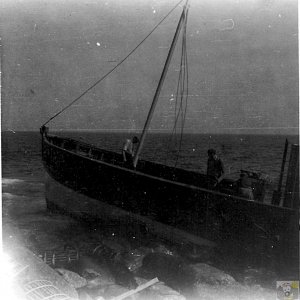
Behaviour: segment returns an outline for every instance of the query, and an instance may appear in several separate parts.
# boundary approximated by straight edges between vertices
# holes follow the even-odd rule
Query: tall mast
[[[171,60],[175,47],[181,28],[184,23],[187,13],[187,2],[183,9],[179,22],[177,26],[175,34],[171,45],[169,51],[163,70],[153,99],[143,130],[137,150],[134,158],[133,163],[134,168],[136,167],[139,157],[139,155],[142,149],[146,134],[149,128],[152,118],[154,111],[156,105],[163,85],[168,69]]]

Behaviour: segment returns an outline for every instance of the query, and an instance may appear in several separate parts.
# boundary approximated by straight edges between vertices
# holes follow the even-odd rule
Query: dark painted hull
[[[42,138],[42,155],[45,168],[51,178],[62,185],[79,194],[100,202],[166,225],[185,231],[195,236],[200,236],[219,243],[230,240],[259,252],[264,251],[268,254],[269,249],[274,249],[274,244],[278,255],[297,256],[298,240],[297,211],[290,209],[251,201],[207,189],[207,178],[200,174],[183,170],[171,168],[145,161],[140,161],[136,170],[130,169],[123,164],[121,155],[74,141],[44,134]],[[48,204],[67,210],[72,207],[71,202],[67,205],[63,204],[63,199],[47,198]]]

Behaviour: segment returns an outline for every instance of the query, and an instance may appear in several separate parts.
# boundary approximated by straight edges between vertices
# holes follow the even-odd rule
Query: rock
[[[88,257],[83,257],[79,262],[79,274],[82,274],[83,277],[87,279],[89,287],[101,286],[111,284],[117,284],[132,289],[136,288],[137,285],[134,279],[133,275],[128,269],[125,264],[119,261],[115,261],[111,259],[102,259],[101,257],[93,256]]]
[[[257,269],[249,268],[245,270],[243,276],[244,274],[244,284],[249,285],[249,286],[254,285],[258,283],[259,273]]]
[[[135,277],[135,279],[138,285],[139,286],[146,283],[148,280],[144,278],[140,277]]]
[[[155,247],[154,247],[152,252],[165,254],[173,256],[174,254],[175,256],[175,252],[166,247],[166,246],[162,244],[159,244]]]
[[[93,298],[87,293],[85,289],[79,288],[81,289],[77,289],[79,300],[93,300]]]
[[[215,285],[211,285],[206,283],[199,283],[196,288],[192,299],[203,300],[215,300],[219,299],[226,300],[272,300],[276,299],[276,291],[272,290],[264,289],[260,287],[246,287],[241,285],[237,283],[230,285],[220,285],[216,287]]]
[[[101,244],[103,244],[98,246],[97,253],[97,254],[101,256],[105,255],[107,257],[112,257],[117,255],[121,255],[121,254],[130,250],[130,248],[129,244],[123,241],[122,245],[116,240],[111,238],[109,239],[104,239]]]
[[[101,286],[109,284],[113,284],[115,283],[115,279],[110,270],[108,264],[104,263],[99,263],[99,261],[95,258],[91,256],[82,256],[79,261],[73,264],[73,266],[72,270],[77,273],[79,274],[87,280],[87,285],[90,287]]]
[[[202,263],[197,263],[199,264],[194,264],[190,265],[191,269],[194,271],[196,283],[207,283],[213,285],[219,284],[223,285],[227,285],[232,284],[236,282],[234,278],[228,274],[216,268],[206,264]]]
[[[121,285],[130,289],[133,289],[137,287],[133,274],[130,272],[123,260],[118,257],[108,257],[106,256],[102,257],[101,255],[95,254],[94,257],[99,265],[104,266],[109,270],[113,277],[115,281],[115,283]]]
[[[129,289],[127,289],[119,285],[110,285],[106,287],[105,288],[103,292],[103,296],[105,299],[109,299],[120,295],[125,293],[129,291]],[[130,297],[125,298],[127,299],[134,299],[134,296]]]
[[[181,258],[161,253],[150,253],[144,257],[142,266],[138,272],[137,271],[137,276],[151,279],[157,277],[161,281],[165,282],[167,286],[168,286],[180,292],[191,287],[195,281],[194,270],[181,259]]]
[[[47,235],[46,235],[41,232],[40,234],[36,233],[33,238],[33,235],[29,238],[27,246],[29,246],[35,253],[39,253],[43,251],[45,249],[49,250],[49,251],[57,249],[62,247],[64,242],[62,239],[58,239],[57,235],[53,233],[47,233]]]
[[[96,257],[90,256],[82,256],[78,262],[79,271],[84,272],[85,272],[99,276],[109,277],[113,277],[111,273],[107,264],[99,262],[99,261]]]
[[[206,262],[206,263],[212,259],[214,255],[214,249],[210,248],[212,247],[202,246],[195,246],[187,244],[185,244],[181,246],[180,250],[180,254],[184,257],[185,257],[190,261],[196,263],[202,262]]]
[[[130,272],[126,266],[126,265],[119,261],[115,261],[110,263],[110,269],[115,279],[115,282],[118,284],[130,289],[135,289],[137,286],[137,284],[134,278],[134,277],[133,273]]]
[[[90,288],[105,286],[110,284],[114,284],[114,280],[108,277],[108,278],[101,276],[94,275],[89,273],[85,273],[82,275],[86,278],[87,282],[87,287]]]
[[[272,287],[276,285],[276,280],[278,277],[274,271],[268,270],[264,268],[257,268],[259,269],[249,267],[245,270],[244,271],[241,275],[243,279],[244,284],[251,286],[253,285],[262,284],[265,286],[269,286]]]
[[[65,269],[60,268],[56,268],[58,269],[54,269],[60,274],[61,274],[64,279],[76,289],[87,285],[87,280],[76,273]]]
[[[165,283],[160,282],[159,284],[154,285],[154,286],[149,288],[150,290],[154,295],[153,299],[173,300],[185,300],[185,297],[173,289],[172,289],[164,284]]]
[[[138,270],[142,265],[143,258],[148,254],[152,252],[153,252],[152,249],[144,247],[139,247],[141,248],[134,249],[126,253],[126,255],[124,255],[124,261],[128,269],[132,272],[134,272]]]
[[[154,299],[163,300],[185,300],[185,297],[180,294],[176,291],[167,286],[162,282],[159,282],[155,284],[140,292],[136,295],[136,299],[139,300],[150,300]],[[137,277],[135,278],[139,285],[143,284],[147,282],[147,280],[142,278]]]
[[[78,290],[77,290],[80,297],[79,299],[82,300],[91,300],[100,299],[104,299],[104,287],[96,287],[88,288],[90,287],[85,287]]]

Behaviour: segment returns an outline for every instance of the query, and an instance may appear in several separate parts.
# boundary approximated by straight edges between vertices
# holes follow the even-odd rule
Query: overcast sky
[[[190,0],[187,33],[187,43],[189,74],[189,98],[185,131],[203,133],[298,133],[299,110],[298,93],[298,49],[297,0]],[[36,130],[53,115],[93,84],[129,53],[176,4],[177,0],[98,0],[50,0],[2,0],[1,17],[2,54],[2,130]],[[72,107],[48,124],[51,129],[138,130],[142,128],[156,88],[181,11],[180,6],[124,64]],[[167,130],[173,127],[174,117],[174,95],[176,91],[179,59],[179,51],[176,49],[151,127],[154,130]]]

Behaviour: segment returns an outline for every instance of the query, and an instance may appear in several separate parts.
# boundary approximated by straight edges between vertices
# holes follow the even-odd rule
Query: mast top
[[[161,76],[154,96],[148,115],[144,126],[140,140],[133,162],[133,166],[135,169],[139,158],[139,155],[142,149],[146,134],[148,130],[153,116],[154,110],[156,105],[163,85],[170,63],[178,38],[180,32],[183,24],[185,23],[186,25],[186,20],[188,9],[188,0],[187,0],[185,6],[184,4],[183,10],[181,15],[174,35],[169,51]]]

